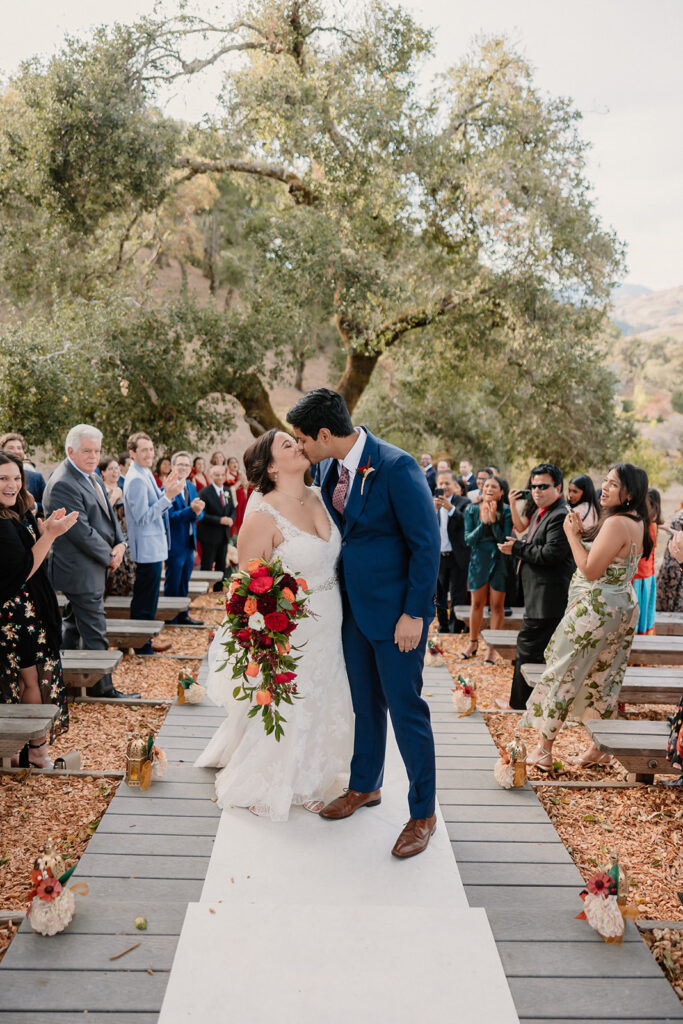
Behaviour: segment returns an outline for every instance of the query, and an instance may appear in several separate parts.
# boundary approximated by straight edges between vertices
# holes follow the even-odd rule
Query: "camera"
[[[440,498],[444,496],[444,489],[442,488],[436,487],[434,491],[434,497]]]
[[[531,498],[531,489],[525,489],[521,491],[519,500],[529,501]]]

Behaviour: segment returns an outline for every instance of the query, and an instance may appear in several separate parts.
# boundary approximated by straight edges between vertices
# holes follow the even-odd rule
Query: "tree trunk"
[[[228,393],[237,399],[244,409],[244,418],[254,436],[258,437],[273,427],[282,431],[287,429],[272,408],[268,392],[256,374],[247,374],[240,377],[234,386]]]
[[[296,364],[294,386],[298,391],[303,391],[303,375],[306,363],[305,357],[301,355]]]
[[[346,366],[336,386],[336,390],[340,393],[345,400],[349,411],[352,412],[358,402],[369,382],[379,357],[379,353],[367,353],[356,350],[348,350],[347,355]]]
[[[188,297],[188,277],[187,268],[184,260],[179,257],[177,259],[181,276],[181,293],[184,299]]]

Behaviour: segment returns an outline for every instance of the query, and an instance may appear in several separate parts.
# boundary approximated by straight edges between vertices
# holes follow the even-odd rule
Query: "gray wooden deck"
[[[213,797],[213,770],[194,769],[191,763],[222,717],[222,709],[205,704],[172,706],[158,738],[169,759],[169,773],[146,794],[120,786],[73,877],[89,883],[90,895],[77,898],[77,913],[67,932],[54,939],[39,937],[24,923],[0,966],[0,1024],[151,1024],[157,1020],[187,903],[199,899],[221,813]],[[451,675],[443,668],[426,670],[425,679],[436,739],[438,796],[470,905],[486,908],[520,1019],[526,1024],[672,1024],[683,1021],[683,1009],[633,925],[629,924],[622,947],[605,945],[585,922],[576,921],[583,881],[532,789],[502,791],[491,774],[498,752],[479,713],[459,720],[451,703]],[[137,916],[147,917],[148,929],[140,933],[133,925]],[[138,942],[139,946],[116,961],[109,959]],[[453,990],[454,1012],[457,1016],[457,990]]]
[[[499,754],[480,713],[459,719],[451,701],[451,678],[447,668],[425,669],[425,686],[436,738],[438,798],[470,905],[485,906],[520,1019],[525,1024],[663,1024],[683,1020],[683,1008],[633,924],[629,922],[623,946],[606,945],[585,922],[574,920],[582,906],[579,894],[584,885],[582,878],[532,789],[505,791],[498,786],[491,771]]]

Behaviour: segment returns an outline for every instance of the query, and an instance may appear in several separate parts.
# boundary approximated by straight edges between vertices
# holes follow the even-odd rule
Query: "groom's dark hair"
[[[287,415],[288,422],[308,436],[317,439],[320,429],[327,428],[334,437],[345,437],[353,433],[354,427],[346,404],[342,396],[335,391],[327,388],[319,388],[309,392],[296,402]]]

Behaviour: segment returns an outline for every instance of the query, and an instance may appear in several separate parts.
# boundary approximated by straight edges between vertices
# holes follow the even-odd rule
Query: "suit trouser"
[[[343,646],[355,717],[354,750],[351,765],[349,788],[364,793],[379,790],[383,781],[387,727],[387,709],[390,714],[398,746],[408,774],[410,814],[412,818],[426,818],[435,812],[435,752],[428,705],[421,697],[423,664],[429,623],[425,620],[421,639],[417,649],[401,653],[393,640],[371,640],[361,632],[352,613],[348,597],[344,593],[344,614],[342,630]]]
[[[450,625],[459,621],[455,611],[456,605],[463,605],[467,603],[467,571],[457,566],[453,552],[441,553],[436,591],[437,603],[437,615],[440,632],[449,632],[449,618],[448,607],[450,598]]]
[[[136,571],[131,602],[130,619],[154,620],[156,616],[163,561],[147,563],[136,563]]]
[[[62,639],[63,649],[70,650],[84,649],[89,650],[107,650],[109,646],[106,635],[106,623],[104,605],[104,591],[95,593],[77,594],[65,593],[68,603],[62,619]],[[114,690],[111,675],[106,673],[88,692],[93,696],[105,696]]]
[[[210,570],[214,569],[224,572],[226,563],[228,543],[227,540],[216,542],[210,542],[204,539],[201,545],[202,549],[200,566],[202,570]],[[218,590],[222,589],[222,583],[214,584],[214,590]]]
[[[545,663],[545,650],[562,617],[538,618],[529,618],[525,615],[517,639],[515,665],[511,689],[510,704],[515,710],[524,710],[533,688],[527,684],[523,677],[521,669],[524,664],[532,663],[539,664]]]
[[[169,557],[166,563],[164,595],[168,597],[187,597],[189,590],[189,581],[194,563],[194,548],[188,548],[180,554],[175,553]],[[183,621],[188,617],[187,611],[176,616],[173,622]]]

